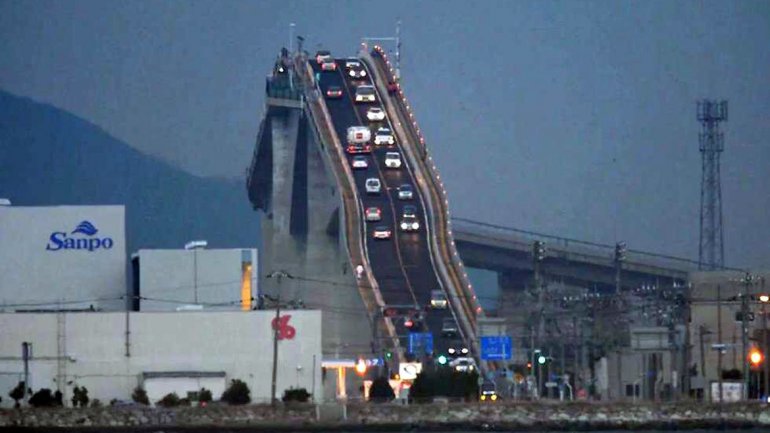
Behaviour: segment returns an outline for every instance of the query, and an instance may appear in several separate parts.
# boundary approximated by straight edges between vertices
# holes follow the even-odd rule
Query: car
[[[362,66],[358,58],[352,57],[351,58],[347,58],[345,64],[345,68],[348,70],[355,68],[359,68],[362,67]]]
[[[371,146],[367,143],[363,144],[349,143],[346,149],[348,154],[354,154],[371,153]]]
[[[386,152],[385,159],[385,167],[390,168],[396,169],[400,168],[402,164],[399,152]]]
[[[335,71],[337,70],[337,66],[336,61],[332,58],[326,58],[322,60],[321,65],[321,70],[324,71]]]
[[[387,87],[388,92],[392,94],[397,92],[399,87],[396,81],[392,80],[388,82]]]
[[[479,389],[479,397],[480,401],[494,402],[498,400],[499,396],[496,391],[496,386],[494,382],[488,381],[484,381],[481,385]]]
[[[385,118],[385,111],[378,107],[370,107],[367,111],[366,115],[368,120],[371,121],[383,121]]]
[[[347,139],[348,143],[362,144],[371,141],[371,132],[369,128],[365,126],[352,126],[347,128]]]
[[[453,337],[457,336],[458,332],[457,324],[453,318],[445,318],[442,322],[442,326],[441,335],[445,337]]]
[[[379,179],[377,178],[368,178],[365,182],[365,188],[367,193],[370,194],[379,194],[381,191],[381,183]]]
[[[442,290],[432,290],[431,293],[430,307],[434,309],[446,309],[448,305],[448,302]]]
[[[447,352],[451,357],[468,356],[469,352],[468,348],[462,341],[458,340],[454,340],[448,345]]]
[[[356,87],[355,98],[355,102],[376,102],[376,93],[375,89],[373,85],[362,84]]]
[[[378,225],[380,226],[376,226],[373,232],[373,237],[376,239],[390,239],[390,238],[392,234],[391,230],[386,226],[382,225]]]
[[[327,97],[335,99],[340,98],[343,96],[343,91],[341,87],[337,86],[329,86],[325,92]]]
[[[353,79],[363,79],[367,77],[367,73],[365,69],[363,67],[359,66],[348,69],[348,76]]]
[[[364,169],[368,168],[368,161],[366,156],[362,155],[355,155],[352,160],[352,164],[351,164],[354,169]]]
[[[384,144],[389,145],[395,145],[395,140],[391,130],[389,128],[381,127],[376,131],[374,141],[374,145],[380,145]]]
[[[382,217],[382,212],[380,208],[376,207],[368,207],[365,211],[365,217],[366,221],[380,221]]]
[[[476,370],[475,362],[473,358],[467,357],[459,357],[449,362],[449,365],[452,369],[458,372],[472,372]]]
[[[409,217],[416,217],[417,211],[416,207],[412,205],[405,205],[402,210],[402,216],[406,218]]]
[[[330,51],[326,50],[318,50],[316,54],[316,58],[315,56],[316,61],[319,65],[326,59],[331,58],[331,54]]]
[[[420,225],[418,221],[414,216],[410,218],[404,218],[401,220],[400,227],[402,231],[407,232],[413,232],[419,230]]]
[[[402,184],[398,189],[398,198],[401,200],[409,200],[413,199],[413,189],[411,185],[407,184]]]

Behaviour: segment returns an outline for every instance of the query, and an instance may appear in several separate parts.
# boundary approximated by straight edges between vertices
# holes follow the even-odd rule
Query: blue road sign
[[[433,353],[433,337],[431,333],[409,333],[409,351],[417,356],[424,356]]]
[[[512,358],[512,340],[510,336],[480,336],[481,350],[481,360],[507,360]]]

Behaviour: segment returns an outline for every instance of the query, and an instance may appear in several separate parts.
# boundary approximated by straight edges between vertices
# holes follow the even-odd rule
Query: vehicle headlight
[[[412,229],[415,230],[419,229],[419,223],[415,222],[414,224],[413,222]]]
[[[402,230],[406,230],[408,227],[407,223],[401,223],[401,226]]]
[[[482,401],[486,399],[486,395],[481,394],[483,395],[480,396],[480,400],[482,400]]]
[[[448,351],[449,354],[453,354],[455,353],[455,349],[453,348],[449,348]]]
[[[462,350],[461,350],[463,354],[467,354],[468,353],[468,349],[466,348],[462,348]]]
[[[492,394],[490,398],[493,401],[497,400],[497,396],[496,394]]]

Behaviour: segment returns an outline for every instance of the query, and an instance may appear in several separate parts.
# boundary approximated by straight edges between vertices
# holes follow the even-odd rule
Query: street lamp
[[[194,304],[198,304],[197,273],[197,249],[205,249],[207,246],[207,240],[197,240],[189,242],[184,246],[185,250],[193,250],[194,264],[194,274],[193,278],[194,282]]]

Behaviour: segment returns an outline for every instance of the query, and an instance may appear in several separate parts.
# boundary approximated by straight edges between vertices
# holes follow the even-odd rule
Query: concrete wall
[[[251,289],[250,297],[256,298],[258,294],[258,272],[257,251],[253,249],[201,249],[185,250],[141,250],[137,253],[140,276],[139,293],[143,298],[140,303],[140,311],[173,311],[185,305],[200,305],[207,310],[239,310],[244,306],[241,304],[244,273],[243,265],[244,261],[251,263],[251,271],[247,282]],[[247,309],[253,304],[247,301]]]
[[[123,309],[126,301],[119,299],[126,294],[125,206],[68,206],[34,207],[0,206],[0,301],[5,311],[60,308],[75,309],[92,307],[107,310]],[[90,242],[93,247],[100,246],[91,250],[62,248],[50,239],[55,232],[56,240],[71,239],[75,242]],[[94,234],[72,232],[85,220],[97,230]],[[66,302],[60,307],[56,304],[61,301]],[[105,244],[106,238],[112,241]]]
[[[6,395],[22,377],[21,343],[27,341],[33,344],[33,359],[29,364],[32,387],[36,390],[43,388],[57,389],[57,384],[61,384],[67,402],[74,386],[86,386],[90,397],[106,402],[114,398],[129,400],[133,389],[142,383],[143,374],[165,372],[225,373],[225,380],[238,379],[245,381],[251,390],[252,401],[268,401],[270,397],[273,346],[271,322],[275,315],[271,310],[242,312],[150,312],[130,313],[127,344],[126,313],[0,313],[0,388],[5,406],[13,403]],[[321,396],[321,311],[292,311],[282,312],[282,316],[291,316],[288,324],[295,329],[295,337],[279,341],[277,390],[279,399],[285,389],[298,386],[306,388],[317,396]]]

